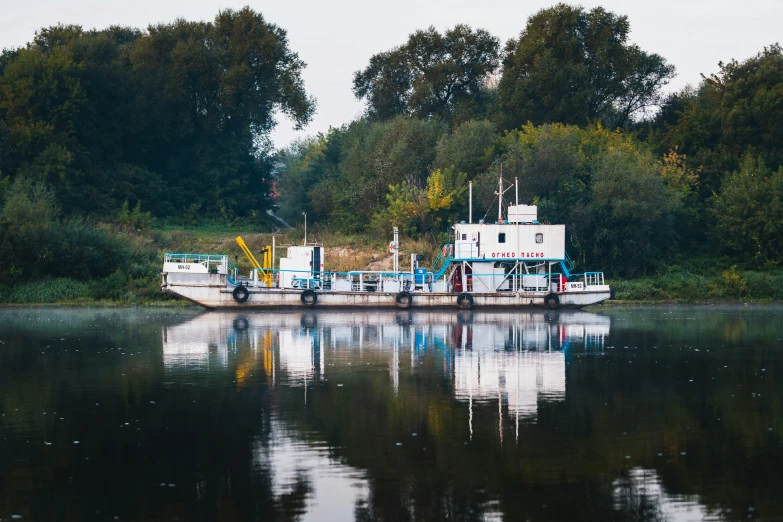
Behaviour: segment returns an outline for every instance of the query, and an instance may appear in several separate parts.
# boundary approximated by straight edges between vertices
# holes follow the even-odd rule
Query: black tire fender
[[[243,331],[248,329],[249,325],[248,320],[245,318],[238,318],[233,320],[233,328],[238,331]]]
[[[471,309],[474,305],[474,300],[471,294],[467,292],[461,292],[457,297],[456,302],[457,306],[461,309]]]
[[[249,291],[246,287],[242,286],[236,286],[233,291],[232,295],[235,301],[239,303],[243,303],[247,301],[250,295]]]
[[[544,304],[545,308],[552,310],[556,309],[560,306],[559,298],[557,294],[551,293],[546,295],[544,299]]]
[[[412,296],[409,292],[405,291],[401,291],[396,295],[395,300],[397,306],[402,309],[406,309],[410,307],[412,303]]]
[[[307,312],[302,315],[300,320],[300,324],[302,328],[311,329],[317,327],[318,323],[317,317],[317,313],[313,312]]]
[[[306,289],[301,293],[300,298],[301,302],[306,306],[313,307],[317,302],[318,297],[316,293],[311,289]]]

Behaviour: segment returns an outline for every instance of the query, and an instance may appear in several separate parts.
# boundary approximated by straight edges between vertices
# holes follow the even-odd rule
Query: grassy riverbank
[[[616,302],[672,302],[693,303],[716,302],[783,302],[783,269],[766,272],[730,270],[717,274],[698,274],[687,272],[680,272],[652,276],[633,280],[611,279],[607,282],[615,289]]]
[[[78,278],[44,276],[10,279],[0,285],[0,305],[24,306],[29,305],[95,306],[189,306],[184,302],[160,292],[160,272],[163,252],[198,253],[226,253],[236,260],[241,271],[248,272],[251,268],[234,241],[240,234],[255,253],[272,242],[272,233],[258,234],[248,230],[210,227],[203,229],[172,228],[133,233],[113,231],[114,237],[126,247],[123,261],[109,276],[97,278]],[[693,303],[708,302],[783,302],[783,269],[777,268],[762,271],[722,266],[718,262],[703,266],[679,268],[670,267],[655,275],[629,280],[607,277],[607,281],[615,290],[617,302],[648,303],[671,302]],[[327,231],[310,231],[308,241],[319,241],[326,245],[326,261],[330,269],[340,271],[359,268],[378,270],[391,268],[391,258],[386,248],[386,239],[365,235],[348,235]],[[403,259],[411,252],[424,254],[428,262],[435,256],[438,241],[403,239]],[[277,245],[301,243],[304,231],[298,229],[274,234]]]

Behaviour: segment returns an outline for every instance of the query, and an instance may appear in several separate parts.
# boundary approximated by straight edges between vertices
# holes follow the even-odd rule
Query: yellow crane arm
[[[237,236],[236,241],[240,248],[248,259],[253,267],[260,270],[264,270],[262,267],[253,255],[241,237],[242,236]]]
[[[242,238],[239,236],[236,237],[236,241],[242,251],[250,262],[254,269],[258,270],[261,276],[261,280],[266,284],[266,286],[271,288],[273,283],[273,278],[272,255],[271,249],[268,245],[263,251],[263,267],[254,256]]]

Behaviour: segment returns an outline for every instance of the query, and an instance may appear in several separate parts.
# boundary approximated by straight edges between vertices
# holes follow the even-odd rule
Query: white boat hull
[[[253,309],[298,307],[305,308],[399,308],[396,302],[397,293],[373,292],[318,291],[316,304],[305,306],[301,299],[302,290],[248,287],[249,298],[241,303],[232,298],[233,286],[226,284],[225,274],[171,274],[171,278],[164,272],[162,289],[177,296],[209,309],[223,309],[234,308]],[[471,293],[474,308],[501,308],[544,307],[545,297],[553,293],[559,297],[559,308],[580,308],[610,299],[610,288],[602,284],[579,291],[559,292],[511,292]],[[457,293],[411,292],[412,298],[410,308],[457,308]]]

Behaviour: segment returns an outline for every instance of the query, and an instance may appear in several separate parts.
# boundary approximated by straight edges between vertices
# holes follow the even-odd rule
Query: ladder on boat
[[[570,278],[571,272],[574,269],[575,265],[571,259],[567,252],[564,252],[566,258],[560,262],[561,267],[563,271],[563,275],[567,278]]]
[[[453,249],[452,245],[446,244],[432,263],[430,269],[434,276],[435,281],[439,280],[445,273],[451,263]]]

